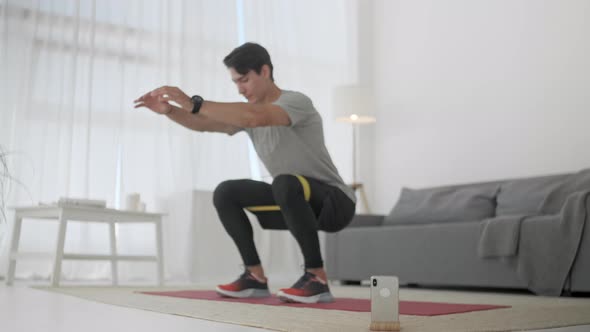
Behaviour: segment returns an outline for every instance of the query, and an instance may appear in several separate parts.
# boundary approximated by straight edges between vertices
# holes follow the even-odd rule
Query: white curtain
[[[327,142],[338,167],[347,161],[348,151],[338,150],[338,143],[346,133],[331,120],[331,91],[334,86],[353,82],[356,68],[355,42],[351,35],[356,23],[356,1],[264,1],[220,0],[213,1],[173,0],[38,0],[34,1],[0,0],[0,145],[9,152],[8,165],[13,177],[23,183],[12,182],[7,193],[8,205],[31,205],[54,202],[61,196],[104,199],[110,207],[121,208],[127,193],[139,192],[149,211],[168,211],[170,198],[196,189],[211,190],[221,181],[232,178],[249,178],[251,173],[246,135],[205,134],[192,132],[145,109],[134,110],[132,101],[141,94],[161,85],[177,85],[190,94],[198,93],[208,99],[223,101],[241,100],[222,62],[223,57],[243,40],[259,42],[269,49],[275,65],[275,79],[280,87],[302,91],[310,96],[323,116]],[[189,280],[189,266],[198,254],[213,269],[219,261],[208,253],[194,253],[186,231],[195,220],[165,220],[166,278],[176,280]],[[263,232],[256,227],[256,236],[263,261],[271,273],[295,273],[302,261],[298,248],[288,233]],[[75,224],[69,225],[65,251],[71,252],[108,253],[108,230],[106,225]],[[40,221],[24,223],[20,250],[33,251],[52,251],[55,245],[57,224]],[[139,226],[118,227],[119,247],[121,253],[148,254],[153,252],[153,228]],[[64,262],[63,275],[69,279],[110,279],[108,262]],[[140,279],[154,274],[154,267],[146,263],[120,263],[121,281]],[[17,278],[47,278],[51,270],[49,264],[18,262]],[[0,274],[5,271],[8,241],[5,235],[0,256]]]
[[[161,201],[173,193],[198,188],[212,190],[218,182],[228,178],[250,177],[246,135],[203,134],[192,132],[145,109],[133,110],[133,99],[160,85],[178,85],[189,93],[197,93],[215,100],[235,100],[237,96],[221,60],[237,43],[235,1],[116,1],[57,1],[1,1],[0,25],[1,83],[1,146],[9,152],[8,165],[12,175],[24,184],[13,183],[7,197],[9,205],[26,205],[54,202],[61,196],[106,199],[109,206],[119,207],[128,193],[139,192],[149,211],[161,211]],[[68,230],[65,251],[84,252],[108,251],[108,233],[105,225],[83,225],[74,223]],[[29,251],[51,251],[55,243],[56,223],[25,221],[20,248]],[[153,252],[153,230],[146,226],[127,226],[118,228],[121,252],[136,253]],[[182,278],[187,258],[177,254],[185,251],[178,245],[186,245],[186,239],[177,242],[175,224],[188,221],[167,221],[165,237],[168,276]],[[67,262],[63,269],[65,278],[110,278],[108,264]],[[47,277],[50,271],[49,264],[22,263],[17,264],[17,277]],[[122,279],[139,278],[154,268],[121,263]],[[1,264],[6,262],[6,240]]]

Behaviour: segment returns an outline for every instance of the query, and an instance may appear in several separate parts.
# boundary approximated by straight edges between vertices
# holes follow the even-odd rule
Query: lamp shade
[[[334,112],[337,121],[358,124],[372,123],[376,121],[375,112],[375,105],[373,96],[370,89],[357,85],[349,85],[345,86],[339,86],[334,89],[333,98]]]

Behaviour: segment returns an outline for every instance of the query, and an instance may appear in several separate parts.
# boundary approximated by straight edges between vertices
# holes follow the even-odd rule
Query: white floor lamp
[[[362,182],[357,181],[357,156],[358,150],[357,145],[357,141],[359,133],[359,126],[376,122],[376,117],[374,116],[375,104],[370,90],[365,87],[354,85],[348,86],[339,86],[334,89],[334,108],[337,121],[351,124],[353,129],[352,138],[352,157],[353,167],[352,182],[351,186],[355,192],[359,191],[364,206],[367,213],[370,213],[370,210]]]

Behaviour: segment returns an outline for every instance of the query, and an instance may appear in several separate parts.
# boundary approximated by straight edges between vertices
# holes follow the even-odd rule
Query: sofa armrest
[[[359,214],[354,216],[352,222],[346,227],[348,228],[369,227],[382,226],[385,216],[384,215],[364,214]]]

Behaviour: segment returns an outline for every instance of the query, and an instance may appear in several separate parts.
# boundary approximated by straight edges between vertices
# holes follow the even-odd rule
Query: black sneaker
[[[281,289],[277,295],[279,299],[285,302],[306,303],[316,303],[333,302],[334,299],[330,292],[329,288],[326,282],[320,279],[314,274],[306,271],[305,274],[290,288]]]
[[[235,281],[229,284],[219,285],[216,288],[216,292],[222,296],[236,298],[256,298],[267,297],[271,295],[268,288],[267,282],[257,277],[246,269],[245,272]]]

